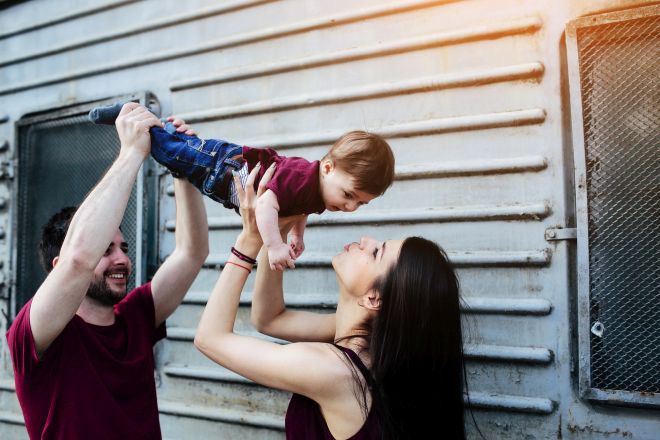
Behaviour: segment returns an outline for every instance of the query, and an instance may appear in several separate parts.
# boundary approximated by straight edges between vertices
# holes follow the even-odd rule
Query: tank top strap
[[[370,374],[369,370],[356,353],[352,349],[335,344],[332,344],[343,352],[346,353],[353,363],[368,381]]]

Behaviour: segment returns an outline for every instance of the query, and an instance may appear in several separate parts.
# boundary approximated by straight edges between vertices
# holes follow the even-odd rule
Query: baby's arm
[[[303,237],[307,219],[306,214],[294,223],[291,232],[291,246],[295,254],[295,258],[298,258],[303,252],[305,248]]]
[[[280,234],[278,222],[279,216],[279,206],[277,198],[273,191],[267,190],[257,199],[256,214],[256,222],[264,244],[267,248],[269,261],[271,270],[283,270],[286,268],[294,268],[294,264],[293,260],[295,256],[293,249],[284,242]]]

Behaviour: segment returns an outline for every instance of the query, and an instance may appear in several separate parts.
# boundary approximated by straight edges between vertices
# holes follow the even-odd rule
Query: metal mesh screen
[[[44,122],[39,122],[21,127],[19,133],[19,158],[18,162],[19,184],[17,207],[17,269],[16,273],[17,311],[34,294],[47,275],[39,263],[38,246],[41,236],[41,229],[51,216],[66,206],[78,206],[108,168],[119,152],[119,141],[114,127],[94,125],[87,120],[86,114]],[[137,211],[136,190],[134,186],[121,228],[129,247],[129,256],[132,262],[136,262],[135,248]],[[129,290],[135,285],[133,274],[129,281]]]
[[[660,69],[660,21],[657,16],[579,29],[577,34],[585,136],[589,234],[591,379],[592,387],[607,390],[622,390],[634,392],[660,392],[660,240],[660,120],[658,76]]]

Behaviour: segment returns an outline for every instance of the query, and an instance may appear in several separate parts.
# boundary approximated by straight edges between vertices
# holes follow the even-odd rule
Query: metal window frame
[[[15,122],[15,136],[14,145],[19,145],[21,128],[38,123],[74,116],[86,114],[94,107],[119,102],[135,101],[150,108],[156,115],[160,116],[160,105],[153,93],[145,91],[95,101],[87,102],[61,108],[55,108],[41,111],[37,114],[33,113],[23,117]],[[147,181],[151,166],[149,161],[144,161],[138,172],[136,182],[136,191],[138,195],[136,199],[136,222],[135,235],[136,242],[134,269],[135,281],[136,285],[140,285],[147,281],[148,250],[144,243],[144,239],[148,236],[148,231],[145,194],[147,187]],[[16,239],[18,223],[18,197],[15,196],[20,186],[21,177],[19,167],[15,166],[15,175],[8,215],[12,225],[7,234],[7,239],[11,254],[10,260],[8,288],[9,317],[12,321],[17,314],[16,272],[18,253],[18,244]],[[17,163],[19,151],[15,147],[12,157],[12,162]]]
[[[587,176],[586,171],[586,155],[583,120],[582,92],[580,80],[580,65],[577,36],[577,31],[581,29],[660,15],[660,5],[638,7],[631,9],[578,18],[568,23],[566,29],[566,42],[573,146],[575,174],[575,193],[577,236],[577,292],[578,356],[578,388],[581,398],[601,403],[624,406],[660,408],[660,394],[635,392],[620,390],[606,390],[593,387],[591,377],[590,310],[591,299],[590,294],[589,250]]]

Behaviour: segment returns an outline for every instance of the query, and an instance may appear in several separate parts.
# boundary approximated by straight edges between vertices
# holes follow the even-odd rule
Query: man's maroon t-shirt
[[[287,157],[278,155],[276,151],[270,148],[259,148],[243,147],[242,155],[248,164],[248,170],[251,171],[257,163],[262,163],[255,184],[255,188],[268,167],[275,161],[277,169],[266,187],[276,195],[280,209],[278,214],[283,217],[300,214],[321,213],[326,209],[320,193],[319,174],[319,161],[310,162],[300,157]]]
[[[7,332],[7,337],[14,368],[16,390],[30,439],[123,439],[161,439],[154,378],[153,344],[165,336],[165,323],[155,328],[155,313],[150,283],[133,290],[115,308],[115,324],[108,326],[99,326],[88,323],[76,315],[42,355],[41,360],[37,354],[29,320],[31,300],[24,306]]]

